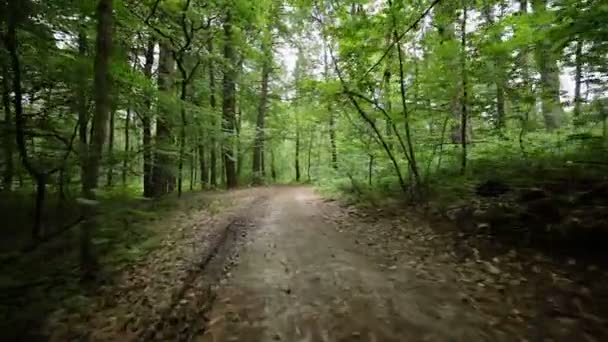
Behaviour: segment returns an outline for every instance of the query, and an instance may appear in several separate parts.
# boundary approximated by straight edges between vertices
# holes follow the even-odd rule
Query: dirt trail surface
[[[302,187],[276,188],[268,205],[254,221],[256,228],[248,234],[246,245],[241,251],[238,264],[228,275],[218,290],[216,303],[208,315],[209,320],[205,334],[196,339],[203,342],[220,341],[467,341],[495,340],[501,337],[485,331],[485,319],[469,308],[455,295],[456,289],[447,282],[426,281],[419,278],[413,269],[397,265],[382,269],[373,257],[361,254],[356,243],[340,234],[335,225],[323,218],[324,204],[311,189]]]
[[[179,213],[159,223],[166,232],[162,246],[141,262],[130,266],[115,280],[99,289],[78,307],[81,311],[59,310],[50,316],[46,331],[54,341],[80,340],[97,341],[187,341],[210,342],[237,341],[287,341],[292,342],[361,341],[608,341],[608,273],[602,266],[571,259],[565,261],[534,251],[497,244],[491,240],[469,238],[457,229],[443,228],[400,204],[385,209],[362,209],[323,199],[308,187],[277,186],[233,191],[188,202],[192,210]]]

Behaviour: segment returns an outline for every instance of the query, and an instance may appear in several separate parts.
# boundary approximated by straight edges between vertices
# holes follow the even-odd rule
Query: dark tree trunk
[[[260,99],[257,116],[255,138],[253,152],[253,180],[254,184],[261,184],[264,176],[264,166],[263,162],[264,158],[265,122],[265,118],[267,106],[269,75],[270,77],[271,65],[270,56],[266,53],[262,68],[262,79]],[[268,49],[265,45],[263,47],[264,52]]]
[[[149,95],[146,97],[144,109],[147,112],[142,115],[143,145],[143,174],[144,196],[147,197],[153,197],[154,192],[153,189],[152,175],[153,169],[152,137],[151,128],[151,103]],[[154,62],[154,53],[155,41],[150,37],[146,50],[145,55],[144,74],[148,79],[152,79],[152,70]]]
[[[187,81],[185,73],[183,71],[182,76],[183,79],[181,83],[181,97],[180,95],[181,102],[180,106],[181,122],[179,142],[180,146],[179,152],[178,171],[178,197],[181,197],[182,191],[183,175],[184,161],[185,157],[186,135],[186,129],[187,123],[185,103],[187,96]],[[182,71],[184,69],[180,68]]]
[[[271,160],[271,176],[274,183],[276,183],[277,178],[277,174],[275,162],[275,158],[273,149],[270,150]]]
[[[227,188],[233,188],[237,186],[236,161],[234,150],[235,122],[236,115],[235,111],[236,103],[235,99],[236,91],[236,68],[235,53],[233,45],[231,11],[227,10],[223,27],[224,29],[224,57],[228,64],[224,68],[222,110],[222,129],[224,137],[222,145],[223,161],[225,170],[226,184]]]
[[[96,210],[94,203],[96,199],[95,190],[98,185],[99,172],[104,142],[107,134],[107,121],[111,110],[110,97],[110,79],[109,62],[111,54],[112,44],[112,0],[99,0],[97,10],[98,23],[97,28],[97,34],[96,53],[94,67],[94,88],[95,110],[92,123],[92,134],[86,160],[85,175],[83,190],[83,195],[89,202],[87,220],[82,225],[80,250],[82,267],[85,277],[90,276],[96,267],[96,259],[92,250],[91,235],[97,225]]]
[[[158,197],[166,194],[173,189],[175,181],[171,168],[173,161],[168,151],[172,146],[173,143],[168,118],[171,114],[166,106],[160,105],[159,112],[156,122],[155,160],[152,172],[153,196]],[[165,43],[161,43],[160,48],[158,72],[158,87],[159,91],[169,93],[172,87],[172,76],[174,69],[174,61],[172,57],[171,47]]]
[[[209,179],[210,177],[209,183],[214,189],[217,185],[217,141],[216,137],[217,133],[216,101],[215,76],[213,61],[209,61],[209,101],[211,111],[210,120],[211,120],[209,140],[209,165],[210,170]],[[211,38],[208,43],[208,50],[210,54],[213,53],[213,43]]]
[[[131,113],[131,108],[127,108],[125,123],[124,140],[125,138],[124,147],[124,152],[125,154],[123,159],[122,174],[122,182],[123,186],[127,186],[127,178],[129,166],[130,150],[130,135]]]
[[[45,194],[45,190],[47,174],[37,170],[29,158],[26,143],[25,131],[26,123],[26,118],[23,111],[23,91],[21,83],[21,63],[19,55],[19,47],[17,33],[17,27],[22,16],[21,10],[17,1],[9,1],[8,6],[8,23],[7,32],[4,38],[6,48],[9,52],[10,64],[13,72],[12,79],[12,90],[14,95],[13,100],[15,112],[15,137],[19,154],[22,164],[36,183],[36,193],[35,218],[32,230],[32,239],[35,241],[41,237],[41,220]]]
[[[300,170],[300,129],[299,124],[298,113],[296,113],[296,127],[295,148],[295,168],[296,182],[299,182],[301,177]]]
[[[88,136],[89,114],[87,102],[87,89],[90,87],[87,85],[86,68],[81,64],[79,72],[77,85],[75,93],[75,101],[77,108],[79,128],[79,143],[80,165],[81,187],[84,188],[84,184],[87,162],[86,157],[88,153]],[[80,31],[78,37],[78,44],[79,54],[83,61],[86,58],[88,47],[86,34],[82,31]]]
[[[108,163],[107,178],[106,187],[113,187],[114,166],[115,162],[114,157],[114,149],[115,127],[115,111],[111,110],[110,114],[109,123],[108,149]]]
[[[2,103],[4,110],[3,144],[4,149],[5,167],[2,179],[2,191],[11,191],[13,182],[14,172],[13,156],[14,150],[14,125],[11,111],[10,84],[8,68],[3,65],[2,68]]]

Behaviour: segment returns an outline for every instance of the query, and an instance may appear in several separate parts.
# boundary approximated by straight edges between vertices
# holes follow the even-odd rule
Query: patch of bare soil
[[[249,225],[248,218],[251,211],[263,205],[265,191],[246,189],[217,195],[211,206],[190,211],[174,217],[168,217],[159,228],[166,230],[161,247],[153,252],[142,262],[129,266],[110,284],[101,287],[89,298],[84,298],[80,310],[61,309],[51,314],[45,329],[51,341],[81,340],[98,341],[165,341],[189,340],[203,325],[203,320],[213,298],[212,288],[234,257],[234,247],[238,240],[244,236]],[[216,214],[219,209],[222,213]]]
[[[460,302],[459,311],[473,310],[484,322],[479,328],[495,336],[494,340],[517,341],[608,341],[608,272],[603,266],[572,258],[557,258],[533,249],[512,246],[486,236],[466,234],[454,226],[438,220],[430,221],[411,209],[394,207],[385,209],[360,210],[333,202],[326,205],[326,217],[335,222],[339,232],[356,243],[362,253],[366,253],[371,258],[377,258],[378,266],[388,273],[406,268],[417,280],[449,285],[450,290],[448,295]]]

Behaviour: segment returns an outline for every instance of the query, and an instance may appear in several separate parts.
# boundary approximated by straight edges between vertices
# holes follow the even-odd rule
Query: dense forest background
[[[436,210],[463,222],[465,202],[469,214],[482,225],[521,221],[542,223],[545,232],[555,227],[594,239],[605,230],[600,223],[607,217],[601,199],[608,194],[606,167],[608,100],[608,3],[600,0],[412,0],[397,1],[331,0],[89,0],[75,1],[0,0],[0,65],[2,121],[0,151],[2,234],[0,264],[13,269],[43,270],[49,246],[60,240],[61,253],[79,255],[78,276],[93,279],[110,260],[102,256],[121,251],[121,261],[134,252],[130,245],[144,236],[124,229],[123,223],[176,197],[188,200],[186,192],[289,182],[313,183],[328,193],[343,193],[376,203],[387,194],[417,204],[439,203]],[[8,290],[31,283],[31,279],[15,281],[9,270],[3,280]],[[486,204],[515,189],[514,201]]]

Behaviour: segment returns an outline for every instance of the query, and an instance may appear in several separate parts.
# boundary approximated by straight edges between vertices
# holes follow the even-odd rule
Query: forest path
[[[448,283],[440,283],[421,280],[405,264],[381,268],[372,256],[361,254],[361,246],[343,236],[332,223],[323,218],[323,211],[330,209],[309,187],[277,187],[270,189],[269,202],[257,212],[239,255],[238,262],[219,286],[215,303],[208,314],[209,320],[205,333],[194,340],[203,342],[216,341],[460,341],[492,340],[480,328],[485,323],[454,294],[458,291]]]

